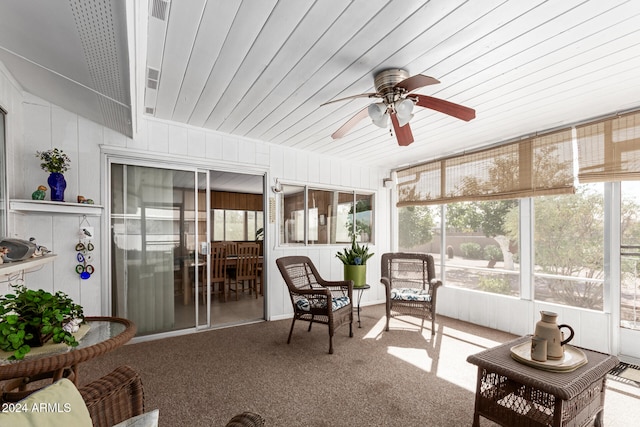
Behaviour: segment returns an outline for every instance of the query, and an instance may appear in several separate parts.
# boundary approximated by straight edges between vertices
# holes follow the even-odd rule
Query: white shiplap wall
[[[576,332],[571,344],[609,353],[618,353],[612,348],[611,339],[612,326],[610,313],[606,313],[538,302],[510,297],[448,287],[439,288],[438,301],[438,314],[508,332],[518,335],[533,334],[536,322],[540,319],[540,311],[546,310],[558,313],[558,323],[570,325]],[[635,357],[633,350],[627,354]]]

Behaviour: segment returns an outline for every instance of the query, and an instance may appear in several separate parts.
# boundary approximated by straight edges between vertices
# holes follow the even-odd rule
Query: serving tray
[[[510,351],[513,359],[519,362],[535,368],[552,372],[570,372],[586,364],[587,360],[586,354],[579,349],[569,345],[564,345],[564,355],[562,359],[556,360],[549,360],[542,362],[531,359],[531,342],[527,341],[518,345],[511,347]]]

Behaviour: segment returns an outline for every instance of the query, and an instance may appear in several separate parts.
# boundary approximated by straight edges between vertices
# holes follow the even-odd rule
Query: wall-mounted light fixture
[[[282,186],[278,179],[276,177],[275,181],[275,185],[271,187],[272,191],[277,194],[282,192]]]

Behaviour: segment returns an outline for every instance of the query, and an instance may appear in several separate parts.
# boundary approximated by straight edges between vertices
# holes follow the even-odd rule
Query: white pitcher
[[[574,330],[567,324],[557,325],[557,313],[546,311],[541,311],[541,320],[536,323],[535,332],[535,336],[539,337],[547,341],[547,359],[558,360],[564,358],[564,345],[572,340],[574,336]],[[561,331],[562,328],[567,328],[570,332],[568,339],[564,339],[564,335]]]

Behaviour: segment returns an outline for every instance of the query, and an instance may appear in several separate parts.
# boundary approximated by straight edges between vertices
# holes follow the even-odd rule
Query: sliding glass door
[[[206,193],[211,197],[206,204],[210,207],[208,233],[204,237],[209,236],[209,245],[216,244],[225,246],[226,262],[226,277],[222,284],[208,280],[210,294],[206,301],[212,327],[231,325],[264,319],[264,290],[265,284],[261,273],[256,283],[256,291],[251,291],[249,282],[236,284],[237,248],[244,244],[259,244],[259,267],[256,272],[263,272],[264,259],[262,241],[264,227],[263,198],[264,176],[216,171],[208,171],[208,185]],[[207,277],[213,277],[210,268]],[[234,291],[230,291],[233,285]]]
[[[230,265],[228,279],[214,289],[211,284],[210,248],[213,241],[240,243],[258,241],[258,230],[263,228],[262,195],[224,191],[235,183],[251,181],[262,193],[263,176],[248,177],[242,174],[192,169],[181,169],[111,162],[111,214],[112,303],[114,315],[128,318],[135,322],[140,336],[193,328],[205,328],[246,322],[264,318],[264,291],[259,296],[246,294],[239,298],[227,298],[229,284],[234,278],[234,270]]]

